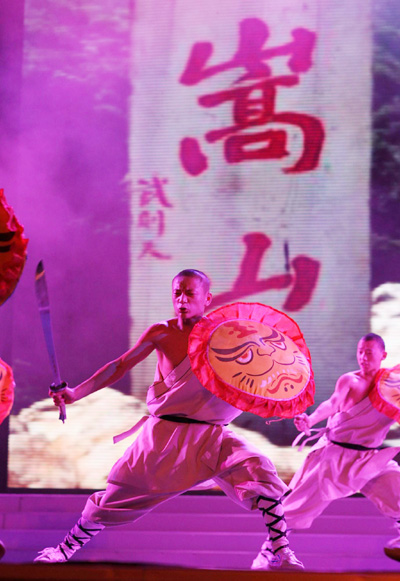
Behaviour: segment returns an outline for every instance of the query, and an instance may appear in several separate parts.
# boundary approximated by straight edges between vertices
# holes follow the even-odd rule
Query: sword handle
[[[65,403],[62,403],[59,407],[59,420],[60,420],[64,423],[66,419],[66,408]]]
[[[55,383],[51,384],[50,389],[52,393],[56,393],[64,389],[68,384],[64,381],[58,385],[54,384]],[[66,407],[64,402],[58,406],[59,408],[59,419],[64,423],[67,417],[66,414]]]

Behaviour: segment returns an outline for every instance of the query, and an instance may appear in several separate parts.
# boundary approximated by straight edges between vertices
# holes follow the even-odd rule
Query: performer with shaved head
[[[193,373],[187,353],[189,336],[194,326],[203,316],[212,299],[209,279],[202,271],[185,269],[174,277],[172,283],[172,300],[175,312],[175,318],[152,325],[142,335],[132,349],[100,369],[90,378],[74,388],[67,387],[56,394],[49,393],[58,407],[62,402],[70,404],[117,381],[128,371],[156,351],[158,361],[155,380],[148,390],[147,399],[149,414],[142,422],[142,430],[110,472],[106,489],[90,495],[80,519],[58,546],[44,549],[35,560],[42,562],[65,562],[103,528],[135,521],[161,503],[182,493],[211,478],[232,499],[248,509],[261,511],[269,534],[269,546],[253,563],[252,568],[266,570],[303,569],[303,565],[289,548],[281,500],[288,489],[278,476],[271,461],[225,426],[242,412],[214,395],[204,387]]]
[[[360,492],[372,501],[383,514],[394,520],[398,536],[387,544],[384,553],[396,560],[400,560],[400,466],[392,458],[399,452],[399,448],[380,448],[391,426],[396,421],[385,413],[389,406],[383,401],[373,405],[374,394],[373,390],[377,377],[382,376],[381,364],[387,356],[383,339],[374,333],[369,333],[360,339],[357,348],[358,370],[344,374],[338,379],[333,395],[317,407],[311,415],[303,414],[294,419],[296,427],[310,437],[311,427],[328,418],[327,427],[316,431],[319,439],[290,483],[291,493],[284,499],[283,503],[289,529],[309,528],[313,521],[334,499],[341,498]],[[390,389],[399,391],[400,383],[392,380]],[[343,522],[344,530],[347,523]]]

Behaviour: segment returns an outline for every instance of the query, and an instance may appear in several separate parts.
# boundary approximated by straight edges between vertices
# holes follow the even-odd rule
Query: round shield
[[[0,423],[8,416],[11,410],[13,404],[14,398],[14,389],[15,385],[12,370],[10,366],[0,359]]]
[[[377,374],[369,395],[370,400],[376,409],[390,418],[399,422],[400,420],[400,365],[394,366],[396,367],[381,369]]]
[[[27,256],[26,249],[29,240],[23,237],[23,227],[16,218],[13,209],[8,205],[4,195],[4,190],[0,189],[0,305],[4,303],[10,296],[15,289],[23,270]]]
[[[257,303],[235,303],[220,308],[210,313],[196,324],[190,334],[188,352],[192,368],[202,385],[215,395],[242,411],[248,411],[263,417],[276,416],[289,419],[302,412],[310,405],[314,404],[314,393],[315,389],[310,354],[297,323],[285,314],[269,306]]]

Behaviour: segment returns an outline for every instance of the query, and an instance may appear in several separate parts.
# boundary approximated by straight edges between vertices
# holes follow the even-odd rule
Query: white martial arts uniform
[[[279,500],[288,489],[278,476],[271,461],[225,426],[242,412],[212,394],[202,386],[191,370],[188,356],[163,380],[155,382],[148,390],[147,403],[151,415],[145,417],[141,431],[112,469],[109,475],[106,490],[94,493],[88,500],[82,514],[85,519],[108,526],[122,524],[136,520],[162,502],[174,497],[202,482],[212,479],[232,499],[250,510],[257,508],[256,501],[260,495]],[[160,418],[160,416],[175,416],[192,419],[202,423],[181,423]]]
[[[381,445],[394,421],[376,410],[372,405],[368,396],[347,411],[337,413],[329,419],[327,428],[322,429],[323,435],[314,446],[301,467],[294,476],[289,486],[293,491],[282,501],[288,528],[309,528],[316,517],[334,500],[360,492],[374,503],[382,513],[397,520],[400,519],[400,466],[392,459],[400,450],[394,447],[383,449],[376,449]],[[340,443],[362,446],[369,449],[361,450],[342,447]]]

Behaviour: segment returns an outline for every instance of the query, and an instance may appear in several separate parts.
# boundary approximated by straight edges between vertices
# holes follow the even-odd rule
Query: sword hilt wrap
[[[51,392],[56,393],[64,389],[69,386],[68,385],[67,382],[64,381],[60,383],[62,384],[57,385],[54,383],[51,384],[50,387]]]
[[[50,391],[53,393],[57,393],[68,387],[68,383],[64,381],[57,385],[53,382],[50,386]],[[61,403],[59,406],[59,419],[64,423],[66,419],[66,412],[65,403]]]

